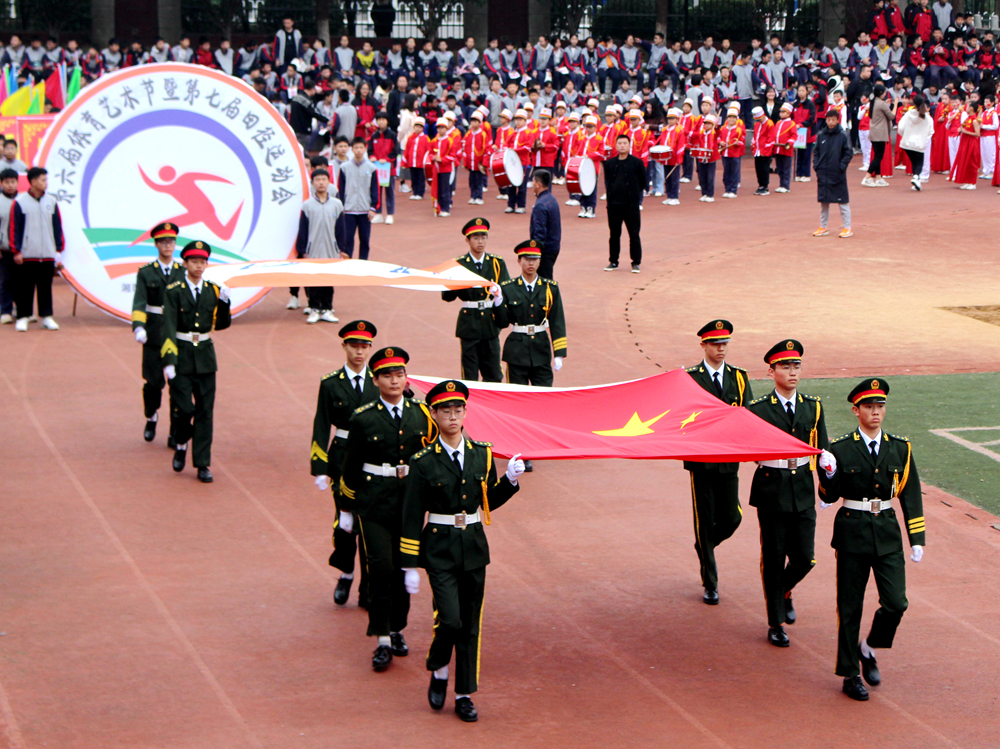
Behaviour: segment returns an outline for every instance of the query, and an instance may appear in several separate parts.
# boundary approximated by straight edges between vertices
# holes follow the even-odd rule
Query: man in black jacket
[[[313,98],[316,94],[316,83],[311,79],[305,79],[303,89],[292,98],[290,105],[289,122],[303,150],[308,149],[312,135],[312,122],[314,118],[324,124],[329,122],[329,118],[317,111],[315,102]]]
[[[863,96],[871,97],[873,92],[874,84],[872,77],[872,68],[870,64],[862,64],[859,70],[858,77],[847,86],[846,97],[848,101],[851,125],[852,141],[855,148],[859,148],[860,144],[858,140],[858,115]]]
[[[817,179],[818,200],[821,204],[820,227],[813,235],[818,237],[826,236],[830,233],[827,228],[831,203],[839,204],[843,227],[839,235],[843,239],[852,236],[847,173],[853,154],[848,135],[840,125],[840,115],[835,109],[831,109],[826,113],[825,126],[818,135],[813,156],[813,163]]]
[[[609,245],[609,263],[605,271],[617,270],[620,255],[621,231],[623,221],[628,232],[630,245],[631,271],[639,274],[642,254],[640,235],[640,201],[646,185],[646,170],[641,159],[630,154],[630,139],[626,134],[620,134],[614,142],[618,157],[604,162],[604,174],[607,197],[607,211],[610,234]]]
[[[531,214],[530,239],[537,241],[542,248],[540,264],[538,270],[538,276],[552,280],[554,276],[554,266],[560,250],[561,240],[561,219],[558,202],[551,193],[551,172],[541,169],[532,174],[532,187],[536,200]]]
[[[388,96],[385,110],[388,114],[389,118],[389,129],[398,132],[400,121],[400,112],[407,93],[408,80],[405,75],[400,75],[395,82],[395,86]]]

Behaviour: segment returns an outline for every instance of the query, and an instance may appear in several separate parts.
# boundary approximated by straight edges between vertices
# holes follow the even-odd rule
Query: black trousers
[[[306,293],[309,307],[314,310],[321,312],[329,311],[333,309],[334,288],[327,286],[325,287],[306,287]]]
[[[925,152],[907,149],[903,149],[910,161],[912,168],[912,172],[914,176],[919,177],[922,171],[924,163],[924,153]]]
[[[885,152],[886,146],[886,142],[878,141],[879,142],[871,141],[872,151],[870,165],[868,170],[869,176],[878,177],[883,176],[881,173],[881,167]]]
[[[34,300],[37,292],[38,316],[42,318],[53,315],[52,286],[55,270],[55,261],[36,261],[26,260],[20,265],[15,265],[14,283],[13,289],[18,320],[32,316]]]
[[[905,592],[905,566],[904,553],[901,549],[882,556],[837,551],[838,650],[836,672],[837,676],[848,677],[859,675],[860,628],[865,592],[870,573],[874,574],[880,605],[874,616],[871,629],[866,639],[870,648],[891,648],[896,630],[908,605]]]
[[[214,401],[216,389],[216,373],[202,374],[177,374],[170,382],[172,432],[175,442],[179,445],[187,443],[193,436],[192,455],[192,464],[196,467],[209,467],[211,463],[211,449],[213,433],[213,423]]]
[[[499,337],[481,340],[461,338],[461,367],[463,380],[478,380],[481,374],[483,382],[502,382],[503,378],[501,366],[501,351]]]
[[[554,280],[554,266],[559,253],[558,249],[554,252],[546,251],[542,253],[538,271],[539,276],[550,280]]]
[[[624,224],[629,236],[630,259],[632,263],[638,265],[642,260],[642,252],[640,235],[641,217],[638,204],[634,205],[621,205],[608,203],[607,208],[608,223],[610,232],[609,243],[609,259],[611,263],[618,264],[621,251],[621,244],[622,224]]]
[[[742,520],[742,511],[738,495],[738,474],[703,470],[692,470],[691,477],[695,547],[700,563],[700,572],[703,588],[718,590],[718,574],[715,557],[715,548],[734,534]]]
[[[393,632],[400,632],[406,627],[411,598],[405,588],[400,556],[400,531],[398,527],[391,528],[380,523],[359,517],[359,524],[367,562],[368,596],[368,610],[369,620],[367,636],[388,636]]]
[[[550,364],[546,364],[541,366],[525,366],[506,363],[507,371],[507,382],[513,384],[518,384],[545,387],[551,387],[553,384],[554,374]]]
[[[449,664],[454,650],[456,663],[454,689],[455,694],[467,695],[477,692],[481,638],[481,623],[485,585],[486,567],[469,571],[459,570],[426,570],[433,596],[435,618],[433,638],[426,661],[428,671],[435,671]]]
[[[14,286],[18,266],[13,262],[13,253],[8,250],[0,252],[0,314],[12,314],[14,302]]]
[[[769,166],[771,157],[765,156],[754,156],[754,163],[759,189],[769,189],[769,184],[770,168]]]
[[[761,549],[761,573],[769,626],[776,627],[785,624],[785,602],[793,589],[815,565],[814,545],[816,522],[815,506],[800,512],[783,512],[758,509]]]
[[[716,166],[717,162],[699,162],[697,164],[697,172],[703,198],[704,197],[714,197],[716,172]]]
[[[775,155],[776,172],[779,178],[779,186],[790,190],[792,174],[792,155]]]
[[[162,390],[166,384],[159,347],[144,344],[142,348],[142,375],[144,380],[143,391],[144,414],[147,419],[151,418],[160,408],[162,401]],[[174,434],[173,421],[173,409],[168,409],[170,416],[170,435]]]

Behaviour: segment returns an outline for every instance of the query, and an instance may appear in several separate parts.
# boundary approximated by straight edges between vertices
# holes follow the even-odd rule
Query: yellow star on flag
[[[698,411],[693,413],[683,421],[681,423],[679,428],[683,428],[691,423],[693,423],[697,417],[702,412]]]
[[[594,430],[593,433],[602,436],[629,437],[650,434],[654,433],[650,426],[659,420],[669,412],[669,410],[647,421],[642,421],[636,411],[630,418],[624,427],[608,430]]]

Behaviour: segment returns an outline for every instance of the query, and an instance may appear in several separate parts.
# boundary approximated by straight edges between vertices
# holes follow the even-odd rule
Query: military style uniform
[[[435,616],[433,638],[426,661],[427,670],[434,672],[449,665],[453,650],[456,656],[455,695],[470,695],[477,692],[481,649],[481,625],[486,569],[490,562],[489,549],[484,526],[490,523],[490,513],[506,503],[520,488],[505,475],[499,479],[490,443],[464,438],[460,448],[453,448],[439,439],[410,458],[411,471],[403,504],[403,527],[400,545],[402,564],[406,568],[425,567],[432,590]],[[461,383],[445,380],[428,393],[428,403],[435,407],[454,402],[465,403],[469,390]],[[475,719],[474,709],[467,715],[462,720]],[[438,680],[432,678],[431,687],[433,692]],[[443,680],[437,684],[442,690],[447,687]]]
[[[374,383],[371,371],[366,366],[356,383],[357,375],[345,366],[326,375],[321,379],[314,422],[310,458],[311,476],[329,476],[337,514],[333,528],[333,551],[328,564],[351,575],[355,568],[355,555],[358,550],[357,537],[359,531],[356,523],[350,533],[340,528],[339,513],[347,510],[343,501],[340,488],[341,469],[346,452],[349,419],[356,409],[379,398],[379,391]],[[356,321],[341,328],[340,335],[343,340],[357,339],[371,341],[375,334],[375,327],[365,321]],[[366,562],[362,544],[361,551],[361,601],[366,603]],[[370,336],[358,336],[370,331]],[[334,433],[331,440],[331,429]]]
[[[407,480],[409,458],[433,440],[436,429],[425,404],[405,397],[392,409],[380,397],[356,409],[348,423],[348,435],[340,483],[342,505],[357,515],[368,565],[368,636],[388,636],[402,631],[406,627],[409,608],[409,595],[405,590],[400,556],[401,508]],[[409,358],[401,348],[388,348],[375,353],[369,363],[374,374],[391,367],[404,367]]]
[[[502,360],[507,364],[507,379],[508,383],[549,387],[553,385],[552,357],[567,357],[566,328],[560,292],[557,281],[537,277],[530,290],[522,276],[501,284],[503,302],[491,311],[497,328],[511,327],[511,332],[504,343]],[[532,239],[518,246],[518,256],[532,253],[541,257],[540,245]]]
[[[461,358],[462,380],[478,380],[481,374],[485,382],[502,382],[499,334],[492,315],[493,301],[488,290],[482,286],[442,292],[442,299],[447,302],[459,299],[462,305],[456,324],[456,336],[461,340]],[[474,273],[499,285],[510,280],[505,261],[498,256],[486,252],[478,262],[469,252],[455,260],[461,265]],[[463,229],[464,236],[480,233],[488,233],[490,223],[484,218],[474,218]]]
[[[142,328],[147,336],[142,348],[142,364],[144,416],[151,422],[147,426],[148,442],[155,438],[155,421],[150,421],[155,417],[162,402],[162,391],[166,383],[160,353],[163,342],[162,320],[165,290],[168,285],[184,278],[184,268],[179,262],[172,261],[165,272],[157,259],[140,267],[137,273],[132,308],[132,330]],[[165,223],[155,226],[151,233],[152,239],[176,238],[178,228],[173,224]]]
[[[717,603],[718,575],[714,549],[734,534],[743,519],[738,493],[738,463],[712,463],[685,461],[684,466],[691,478],[695,547],[699,559],[702,584],[707,591],[705,603]],[[731,406],[740,407],[746,406],[753,397],[748,374],[746,370],[724,363],[719,378],[722,384],[716,384],[716,380],[704,362],[687,368],[686,372],[705,390]],[[732,333],[732,324],[724,320],[716,320],[703,327],[698,334],[704,341],[721,342],[728,341]]]
[[[193,293],[185,275],[183,279],[168,285],[164,295],[163,340],[160,353],[162,366],[175,366],[176,376],[169,381],[171,399],[173,436],[178,446],[184,445],[193,437],[192,464],[198,468],[208,468],[211,463],[211,453],[217,362],[212,336],[214,332],[228,328],[231,323],[230,303],[220,297],[221,291],[218,285],[202,278],[201,292]],[[208,246],[201,242],[194,242],[185,247],[185,254],[192,245]]]
[[[858,430],[834,439],[829,448],[838,463],[832,478],[820,472],[821,498],[828,504],[844,499],[835,519],[832,544],[837,556],[838,649],[836,674],[848,678],[859,676],[859,639],[864,597],[869,575],[873,572],[879,595],[879,605],[866,640],[870,648],[891,648],[896,630],[908,605],[905,589],[905,564],[901,530],[897,512],[902,511],[911,547],[924,547],[925,531],[921,487],[909,440],[882,431],[874,441]],[[884,401],[889,390],[888,383],[881,379],[864,381],[853,390],[848,400],[857,405],[867,400]]]

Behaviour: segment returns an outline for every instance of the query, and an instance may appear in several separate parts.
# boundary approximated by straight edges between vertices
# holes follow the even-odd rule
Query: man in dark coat
[[[820,237],[830,235],[827,228],[831,203],[839,204],[843,227],[839,235],[842,238],[852,237],[847,171],[853,155],[849,137],[840,124],[840,113],[835,109],[830,109],[825,116],[825,126],[818,135],[813,155],[813,165],[817,179],[818,200],[821,204],[820,227],[812,236]]]
[[[542,249],[541,260],[538,270],[538,275],[551,281],[554,273],[554,266],[560,250],[561,240],[561,219],[558,202],[551,193],[551,171],[539,170],[533,174],[532,186],[536,199],[531,216],[530,239],[535,240]]]

